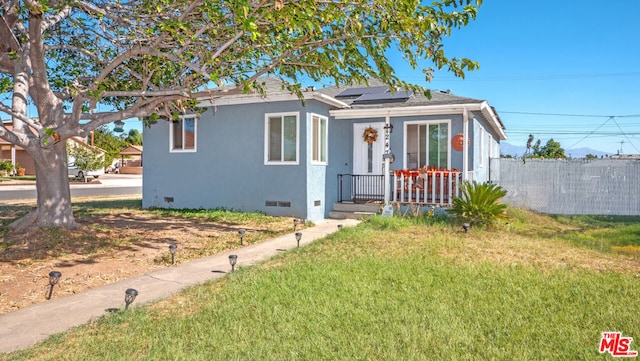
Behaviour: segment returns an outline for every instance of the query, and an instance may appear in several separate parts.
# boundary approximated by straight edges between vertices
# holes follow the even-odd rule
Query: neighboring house
[[[218,97],[200,102],[207,109],[201,114],[185,115],[177,121],[162,121],[143,132],[145,146],[143,186],[143,207],[200,208],[222,208],[246,211],[259,211],[274,215],[289,216],[315,221],[327,218],[335,202],[382,202],[385,198],[391,201],[424,205],[448,206],[462,180],[488,181],[489,177],[489,159],[499,157],[499,141],[506,139],[504,127],[494,109],[485,101],[461,97],[441,92],[432,92],[432,99],[405,91],[389,92],[386,86],[373,82],[368,86],[332,87],[319,90],[308,88],[303,93],[304,101],[282,89],[280,80],[265,79],[268,95],[250,94]],[[391,152],[396,157],[388,172],[384,172],[383,159],[391,160]],[[387,147],[385,132],[392,127]]]
[[[25,169],[25,175],[35,175],[35,166],[33,158],[26,150],[19,146],[12,144],[0,139],[0,160],[10,160],[14,165],[18,164]],[[83,137],[73,137],[69,138],[70,144],[79,144],[88,148],[104,153],[105,151],[99,148],[89,145]],[[10,120],[3,120],[4,125],[7,129],[12,130],[13,126]],[[72,156],[68,160],[69,163],[73,163]]]
[[[118,173],[127,174],[142,174],[142,162],[143,146],[130,145],[126,148],[118,153],[121,157],[121,159],[118,163]]]

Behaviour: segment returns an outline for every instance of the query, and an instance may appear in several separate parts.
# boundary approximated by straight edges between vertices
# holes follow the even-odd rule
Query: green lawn
[[[580,241],[586,231],[596,232],[603,245],[607,239],[630,241],[619,233],[636,232],[639,217],[591,219],[541,216],[518,210],[510,210],[510,219],[491,231],[472,229],[466,234],[442,219],[386,219],[375,217],[355,228],[346,228],[327,238],[306,247],[288,252],[257,266],[242,269],[217,281],[189,289],[177,296],[146,307],[136,307],[119,314],[110,314],[93,323],[54,337],[28,350],[0,356],[0,360],[581,360],[613,358],[598,353],[601,332],[616,331],[640,341],[640,257],[634,252],[621,252],[611,246],[603,247]],[[632,247],[640,246],[637,236]],[[634,341],[630,349],[640,349]]]

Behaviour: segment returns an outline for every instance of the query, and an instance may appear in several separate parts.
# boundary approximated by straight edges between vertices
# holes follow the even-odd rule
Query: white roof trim
[[[236,105],[262,103],[285,101],[299,101],[300,99],[295,94],[285,93],[279,93],[281,94],[276,94],[261,96],[257,94],[253,94],[229,96],[224,96],[216,97],[212,100],[211,98],[201,98],[197,106],[203,107],[207,107],[229,105]],[[341,108],[348,108],[349,106],[345,103],[327,95],[317,92],[303,92],[303,96],[304,100],[308,100],[313,99],[327,104],[333,106]]]
[[[485,101],[479,103],[457,104],[449,104],[384,108],[350,109],[339,109],[330,111],[330,115],[336,119],[353,119],[376,118],[410,116],[433,115],[460,114],[466,111],[480,111],[488,121],[489,125],[499,136],[501,140],[506,140],[507,138],[497,116],[487,102]]]

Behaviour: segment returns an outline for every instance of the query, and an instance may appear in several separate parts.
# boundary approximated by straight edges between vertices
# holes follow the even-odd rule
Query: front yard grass
[[[605,243],[610,239],[618,240],[635,232],[639,217],[616,220],[544,216],[510,208],[509,219],[494,230],[471,229],[467,234],[440,218],[406,219],[374,217],[355,228],[346,228],[306,247],[292,250],[252,268],[244,268],[217,281],[191,288],[174,297],[143,307],[135,307],[126,312],[106,315],[98,321],[52,338],[28,350],[0,356],[0,360],[398,360],[583,360],[609,357],[598,353],[601,332],[617,331],[636,340],[640,340],[640,324],[637,313],[640,308],[640,256],[603,247],[593,247],[581,241],[587,228]],[[630,349],[640,350],[635,340]]]

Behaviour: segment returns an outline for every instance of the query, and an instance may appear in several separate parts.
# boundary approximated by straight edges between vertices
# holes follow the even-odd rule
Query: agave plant
[[[491,225],[494,221],[503,216],[506,209],[506,204],[500,202],[500,199],[506,195],[506,191],[496,184],[486,183],[479,183],[475,182],[464,182],[461,186],[461,197],[453,197],[453,208],[449,210],[450,213],[462,219],[472,225]]]

